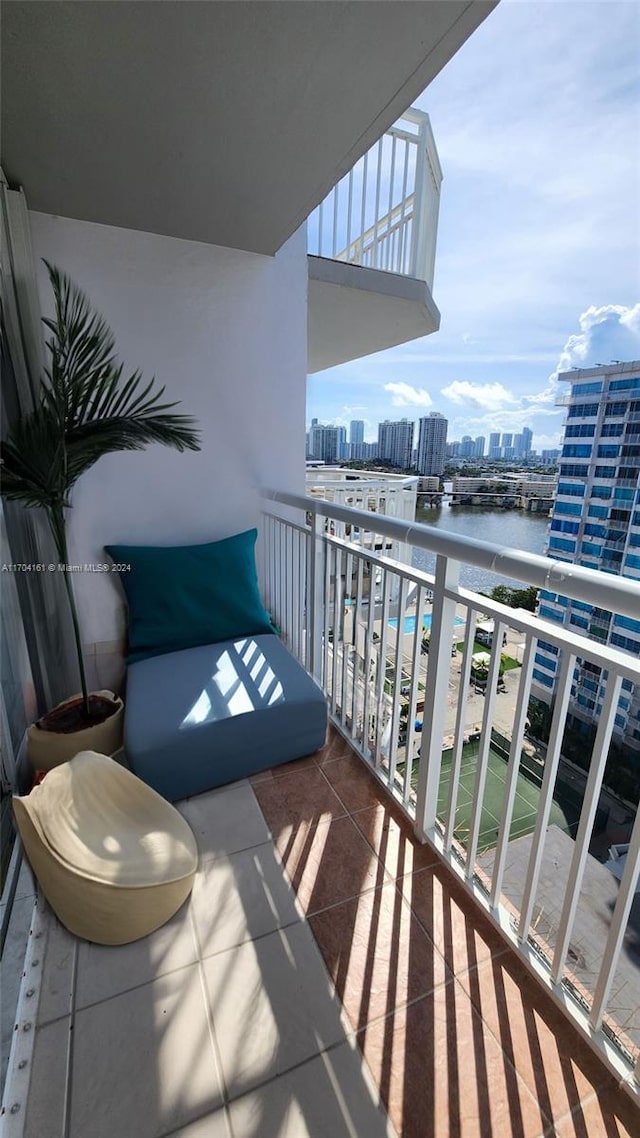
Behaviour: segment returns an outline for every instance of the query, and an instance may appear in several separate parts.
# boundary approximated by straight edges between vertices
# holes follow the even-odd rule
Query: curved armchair
[[[191,890],[197,866],[197,846],[189,826],[175,808],[133,774],[108,757],[87,751],[51,771],[27,796],[13,798],[15,817],[27,856],[47,900],[62,923],[77,936],[102,944],[123,944],[141,938],[166,922],[184,902]]]

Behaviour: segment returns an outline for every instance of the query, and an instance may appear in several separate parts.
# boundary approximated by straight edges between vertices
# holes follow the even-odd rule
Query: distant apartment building
[[[371,443],[362,442],[360,443],[351,443],[349,447],[350,454],[349,455],[351,461],[372,461],[378,458],[378,446],[377,442]]]
[[[420,418],[417,453],[417,474],[422,475],[436,476],[441,477],[444,470],[446,454],[448,420],[438,412],[431,412],[428,416]]]
[[[352,446],[364,443],[364,430],[365,424],[363,420],[352,420],[350,423],[349,442]]]
[[[380,461],[384,461],[401,469],[406,469],[410,468],[412,460],[414,423],[406,419],[398,421],[392,421],[386,420],[378,425],[378,457]]]
[[[499,459],[501,454],[500,445],[500,432],[491,432],[489,436],[489,450],[488,455],[489,459]]]
[[[486,441],[484,436],[479,436],[475,438],[473,456],[477,458],[483,458],[485,451],[485,441]]]
[[[341,426],[320,424],[315,419],[310,427],[307,458],[323,461],[327,463],[335,463],[345,457],[344,452],[346,445],[346,428]]]
[[[543,465],[555,465],[560,457],[560,450],[557,448],[553,448],[549,449],[542,449],[540,458]]]
[[[570,391],[559,400],[568,409],[560,457],[557,492],[551,518],[547,553],[556,559],[637,579],[640,587],[640,361],[561,373],[558,379],[570,385]],[[605,645],[612,645],[640,657],[640,622],[542,589],[539,595],[539,616],[572,627]],[[573,678],[571,710],[574,721],[587,727],[597,720],[602,706],[601,668],[580,659]],[[626,745],[640,752],[640,687],[624,679],[615,721],[615,732]],[[534,694],[550,702],[559,665],[556,648],[540,640],[534,672]]]

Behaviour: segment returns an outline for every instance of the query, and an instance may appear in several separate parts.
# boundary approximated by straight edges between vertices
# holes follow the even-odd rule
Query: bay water
[[[495,545],[502,549],[516,549],[544,555],[549,519],[546,514],[536,514],[525,510],[463,506],[451,507],[447,501],[440,507],[422,507],[420,500],[416,513],[416,522],[456,535],[478,539]],[[499,583],[522,588],[526,584],[473,566],[463,565],[461,572],[461,584],[470,589],[486,593]],[[432,573],[435,568],[435,555],[420,549],[413,549],[413,565]]]

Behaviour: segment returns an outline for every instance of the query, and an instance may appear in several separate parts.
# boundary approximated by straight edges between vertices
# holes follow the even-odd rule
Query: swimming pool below
[[[411,614],[404,617],[404,633],[409,634],[415,632],[416,618],[415,614]],[[430,612],[423,614],[423,626],[426,630],[431,628],[432,616]],[[390,618],[389,623],[394,629],[398,627],[398,618]],[[461,625],[465,623],[462,618],[455,616],[455,625]]]

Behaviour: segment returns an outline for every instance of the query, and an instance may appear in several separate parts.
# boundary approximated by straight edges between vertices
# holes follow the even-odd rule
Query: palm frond
[[[2,463],[0,488],[3,496],[19,501],[25,506],[50,508],[56,505],[65,504],[68,492],[66,462],[64,451],[64,440],[58,428],[57,416],[47,407],[40,407],[17,423],[6,441],[0,444],[0,455]]]
[[[68,507],[70,492],[77,479],[105,454],[128,450],[139,450],[154,442],[180,450],[200,450],[199,435],[193,417],[172,413],[177,402],[162,402],[165,389],[156,387],[154,379],[144,381],[140,370],[123,379],[124,367],[115,360],[115,337],[103,317],[93,310],[85,294],[59,269],[45,261],[54,295],[55,316],[43,320],[51,335],[47,342],[50,358],[42,381],[40,406],[19,421],[0,448],[2,463],[1,493],[31,506]]]
[[[84,424],[68,432],[66,442],[67,468],[67,478],[69,490],[81,475],[105,454],[144,449],[148,445],[154,443],[172,447],[179,451],[199,449],[191,416],[156,414],[144,417],[128,416],[117,416]]]
[[[102,316],[93,309],[84,293],[59,269],[45,261],[54,295],[55,315],[43,321],[51,335],[47,342],[50,357],[42,379],[39,404],[15,423],[6,440],[0,444],[0,493],[30,508],[45,507],[61,562],[68,563],[64,509],[70,506],[70,493],[78,478],[107,453],[141,449],[154,442],[180,450],[200,450],[199,435],[192,417],[173,413],[176,403],[162,403],[165,388],[156,388],[154,379],[145,383],[139,370],[123,380],[124,367],[115,360],[115,337]],[[65,571],[64,580],[70,606],[84,705],[88,712],[88,695],[81,636],[71,578]]]

